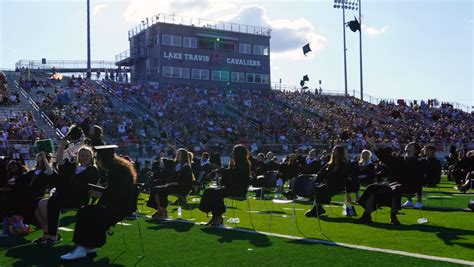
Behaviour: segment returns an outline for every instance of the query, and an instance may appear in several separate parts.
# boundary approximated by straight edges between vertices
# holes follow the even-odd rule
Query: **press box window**
[[[268,56],[269,54],[269,48],[266,46],[254,45],[253,50],[254,48],[254,54],[257,55],[263,55]]]
[[[270,84],[270,76],[268,75],[262,75],[262,83],[265,84]]]
[[[163,66],[163,70],[162,75],[163,77],[180,78],[184,78],[189,79],[189,68],[183,68],[175,67]]]
[[[171,67],[163,66],[162,71],[162,76],[165,77],[172,77],[172,69]]]
[[[195,38],[187,37],[183,37],[183,46],[189,48],[197,48],[197,39]]]
[[[217,81],[229,81],[229,72],[223,71],[212,71],[212,80]]]
[[[231,81],[234,82],[243,82],[241,83],[245,82],[245,73],[241,72],[232,72],[231,75]]]
[[[251,54],[252,52],[252,48],[251,44],[240,43],[239,46],[239,52],[242,53],[247,54]]]
[[[224,42],[219,42],[217,43],[218,45],[218,50],[222,51],[233,52],[235,51],[235,47],[234,43]]]
[[[209,80],[209,71],[204,69],[192,69],[192,79],[207,80]]]
[[[247,73],[246,76],[246,82],[249,83],[254,83],[255,79],[255,74],[251,73]]]
[[[181,46],[181,38],[180,36],[166,35],[162,35],[162,43],[163,45],[176,46]]]
[[[198,47],[199,49],[203,49],[214,50],[214,42],[211,40],[203,39],[199,39],[198,42]]]

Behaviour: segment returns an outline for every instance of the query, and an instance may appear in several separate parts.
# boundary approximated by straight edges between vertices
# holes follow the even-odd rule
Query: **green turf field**
[[[156,221],[141,217],[139,222],[146,254],[142,254],[138,233],[137,220],[126,221],[124,226],[117,225],[105,246],[100,249],[98,257],[80,262],[80,264],[131,266],[154,266],[161,265],[172,266],[211,265],[225,266],[245,265],[282,266],[286,265],[361,266],[385,265],[390,266],[437,266],[454,265],[447,263],[391,254],[310,243],[253,233],[247,233],[219,228],[208,228],[200,225],[173,221]],[[296,204],[296,219],[292,225],[292,204],[278,205],[272,207],[272,200],[250,200],[251,212],[247,212],[247,202],[236,202],[237,208],[228,208],[227,217],[240,217],[240,223],[234,224],[226,223],[226,226],[311,238],[371,247],[405,251],[420,254],[474,261],[474,225],[473,212],[463,211],[469,199],[474,198],[474,194],[459,194],[452,189],[452,184],[443,184],[440,191],[436,188],[429,188],[424,196],[427,207],[422,210],[404,209],[401,219],[402,226],[389,225],[389,208],[384,208],[373,214],[374,223],[367,225],[353,224],[353,218],[342,216],[340,203],[342,196],[335,197],[333,204],[325,206],[328,215],[321,217],[321,232],[316,218],[304,218],[304,213],[311,205],[303,202]],[[72,232],[61,231],[64,241],[53,246],[35,245],[28,243],[41,234],[38,230],[25,237],[0,238],[0,266],[53,266],[59,264],[58,257],[72,249]],[[193,222],[208,222],[206,215],[197,209],[199,196],[190,196],[188,205],[184,205],[183,218]],[[61,225],[73,229],[74,225],[74,212],[68,212],[62,216]],[[143,205],[148,196],[143,194],[140,201],[140,211],[149,215],[154,212]],[[175,218],[177,206],[169,206],[170,217]],[[428,218],[427,224],[416,224],[419,217]],[[362,209],[357,206],[357,212],[361,215]],[[272,213],[272,222],[270,226],[270,213]],[[125,239],[124,245],[122,233]]]

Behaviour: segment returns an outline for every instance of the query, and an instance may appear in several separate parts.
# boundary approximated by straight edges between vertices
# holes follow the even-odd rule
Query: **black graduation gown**
[[[435,185],[439,184],[441,177],[441,163],[437,158],[433,157],[429,158],[426,158],[422,160],[422,164],[424,167],[424,183],[430,185]]]
[[[76,175],[75,170],[72,173],[68,172],[60,173],[56,191],[52,197],[60,200],[62,208],[78,208],[88,203],[89,201],[89,188],[88,184],[96,184],[99,180],[99,173],[98,169],[94,165],[90,165],[84,170]]]
[[[110,170],[107,175],[108,185],[97,205],[87,205],[80,208],[76,216],[76,227],[74,232],[73,241],[80,245],[93,248],[103,246],[106,241],[106,231],[109,227],[113,226],[133,211],[133,206],[134,188],[133,179],[127,170],[122,166],[118,166]]]
[[[317,202],[322,203],[329,203],[332,197],[337,194],[346,190],[351,181],[350,176],[350,172],[351,168],[350,163],[343,163],[339,168],[335,168],[326,164],[326,165],[322,167],[320,171],[317,175],[317,181],[315,194],[315,198]]]
[[[23,215],[26,223],[36,223],[36,219],[34,217],[34,211],[36,210],[39,200],[43,198],[48,188],[51,188],[55,183],[58,178],[57,173],[53,171],[52,175],[46,175],[43,171],[37,175],[35,173],[35,169],[17,177],[15,185],[13,187],[8,201],[10,204],[8,215]]]
[[[354,188],[353,188],[356,192],[360,190],[360,185],[363,184],[368,185],[374,183],[376,180],[376,174],[375,165],[371,162],[367,164],[363,165],[361,165],[356,162],[353,163],[352,174],[352,179]]]
[[[207,213],[211,211],[214,216],[219,216],[225,212],[224,198],[229,196],[238,197],[244,197],[246,196],[249,184],[249,178],[250,172],[249,167],[245,163],[236,164],[233,168],[225,169],[221,169],[222,177],[221,183],[222,187],[218,188],[209,188],[204,191],[199,207],[200,210]]]
[[[318,173],[321,169],[321,163],[319,159],[315,159],[308,164],[305,157],[300,161],[301,163],[301,173],[304,174],[314,174]]]
[[[402,192],[408,194],[421,194],[424,176],[424,169],[422,164],[417,157],[409,157],[411,158],[396,156],[392,155],[389,149],[378,149],[374,152],[380,160],[390,169],[391,176],[394,176],[392,181],[399,182],[402,186]]]
[[[295,162],[291,164],[285,163],[281,164],[279,170],[282,176],[282,179],[286,181],[298,176],[300,173],[300,168],[297,162]]]

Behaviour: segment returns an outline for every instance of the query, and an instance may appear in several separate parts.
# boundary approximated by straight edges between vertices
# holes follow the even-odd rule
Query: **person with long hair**
[[[51,155],[44,152],[41,152],[36,155],[36,162],[33,169],[23,174],[21,172],[26,169],[22,166],[17,166],[20,168],[20,172],[9,179],[8,183],[12,190],[12,191],[8,200],[9,205],[7,215],[21,215],[25,218],[25,222],[30,223],[37,224],[37,222],[34,215],[39,202],[49,188],[52,188],[58,178],[56,172],[52,169],[51,162]],[[13,166],[9,164],[9,168],[12,170]]]
[[[86,146],[79,148],[76,162],[74,165],[74,170],[73,174],[63,171],[70,168],[60,168],[59,177],[54,193],[49,198],[44,198],[39,201],[37,210],[35,211],[35,215],[43,231],[43,235],[32,242],[36,243],[55,243],[60,241],[60,237],[58,233],[60,212],[64,209],[77,209],[89,202],[89,188],[88,184],[96,184],[99,179],[99,173],[97,167],[95,166],[92,148]],[[58,151],[56,158],[60,166],[66,164],[64,160],[60,160],[62,157],[62,152],[65,142],[63,141]]]
[[[152,218],[157,219],[163,219],[168,217],[167,211],[167,207],[169,203],[168,198],[169,194],[176,194],[180,196],[187,196],[191,190],[194,179],[194,177],[191,166],[191,161],[189,152],[185,149],[182,148],[177,150],[176,157],[174,161],[174,168],[175,166],[174,176],[172,182],[167,183],[163,185],[153,187],[151,191],[149,200],[147,203],[148,206],[157,209],[156,213],[152,215]]]
[[[19,192],[21,192],[20,187],[21,189],[20,183],[16,184],[17,180],[20,181],[24,179],[22,176],[29,171],[24,162],[19,160],[11,160],[8,158],[3,158],[5,164],[4,169],[2,174],[5,175],[5,185],[0,188],[0,218],[4,218],[7,214],[11,214],[14,207],[17,202],[13,200],[17,195],[21,199]]]
[[[440,160],[439,161],[436,157],[435,151],[436,153],[436,148],[432,145],[425,145],[422,150],[422,155],[425,157],[422,159],[422,163],[425,169],[424,176],[424,183],[429,186],[433,187],[440,183],[441,177],[441,170],[442,168]]]
[[[423,168],[421,162],[417,159],[421,148],[416,142],[412,142],[406,145],[404,151],[404,155],[400,156],[393,155],[391,148],[384,148],[377,146],[372,138],[366,137],[367,144],[375,153],[382,163],[386,165],[390,172],[389,181],[386,183],[378,183],[368,186],[366,190],[359,200],[359,204],[364,208],[364,214],[358,219],[357,223],[372,223],[371,213],[381,206],[387,206],[391,207],[391,224],[399,225],[400,223],[397,217],[397,213],[401,208],[401,198],[402,194],[407,194],[410,196],[417,194],[421,195],[423,180]]]
[[[373,164],[371,160],[372,156],[372,151],[365,149],[361,151],[361,152],[357,161],[354,165],[354,168],[352,173],[353,177],[353,181],[355,186],[356,196],[356,200],[358,200],[360,196],[359,197],[360,184],[366,185],[373,184],[376,180],[376,172],[374,162]]]
[[[229,196],[240,197],[244,197],[246,196],[249,184],[249,180],[251,169],[251,164],[249,160],[249,151],[242,145],[236,145],[233,149],[229,166],[227,169],[220,169],[221,177],[221,187],[215,188],[209,188],[204,191],[199,207],[200,210],[207,213],[212,212],[212,218],[206,225],[216,226],[224,224],[222,215],[226,210],[224,202],[224,198]]]
[[[88,134],[88,139],[86,139],[86,144],[90,145],[92,147],[105,145],[103,138],[103,128],[98,125],[94,125],[89,129]]]
[[[317,185],[315,189],[314,200],[314,204],[312,208],[305,213],[305,217],[316,217],[325,213],[325,211],[321,204],[329,204],[332,197],[337,194],[344,191],[346,194],[346,198],[348,197],[346,188],[350,182],[350,175],[351,167],[347,160],[346,151],[344,147],[337,144],[332,150],[331,156],[329,162],[324,166],[321,169],[317,175]]]
[[[98,203],[94,205],[85,205],[78,210],[76,217],[76,224],[73,239],[76,245],[72,252],[65,254],[59,258],[64,261],[70,261],[79,259],[91,254],[96,254],[96,248],[103,246],[106,242],[106,231],[127,216],[131,211],[131,205],[134,194],[134,184],[137,177],[137,173],[131,162],[120,157],[115,154],[116,145],[95,146],[97,161],[97,166],[107,174],[106,178],[108,183],[106,188],[100,188],[98,186],[95,190],[100,191],[101,197]]]

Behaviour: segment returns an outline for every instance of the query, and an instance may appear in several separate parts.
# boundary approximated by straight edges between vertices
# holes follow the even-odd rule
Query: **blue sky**
[[[474,6],[472,0],[363,0],[363,21],[364,89],[366,94],[382,98],[394,98],[419,99],[436,98],[440,100],[459,102],[470,106],[474,106],[473,61],[473,20]],[[342,32],[342,10],[332,8],[333,1],[243,1],[233,2],[208,0],[204,1],[138,0],[119,1],[91,0],[92,12],[92,56],[94,60],[113,60],[115,55],[128,49],[127,31],[138,24],[143,18],[159,13],[174,13],[180,15],[238,22],[254,25],[273,27],[271,61],[273,82],[282,79],[283,84],[296,85],[304,74],[308,74],[310,78],[309,87],[315,87],[318,80],[322,80],[324,90],[344,90]],[[86,1],[24,1],[0,0],[0,68],[13,68],[15,62],[21,59],[86,59],[86,32],[85,13]],[[350,91],[359,89],[359,49],[358,35],[347,30],[348,87]],[[302,56],[300,47],[309,41],[314,50],[308,57]],[[347,13],[346,21],[350,21],[355,13]]]

